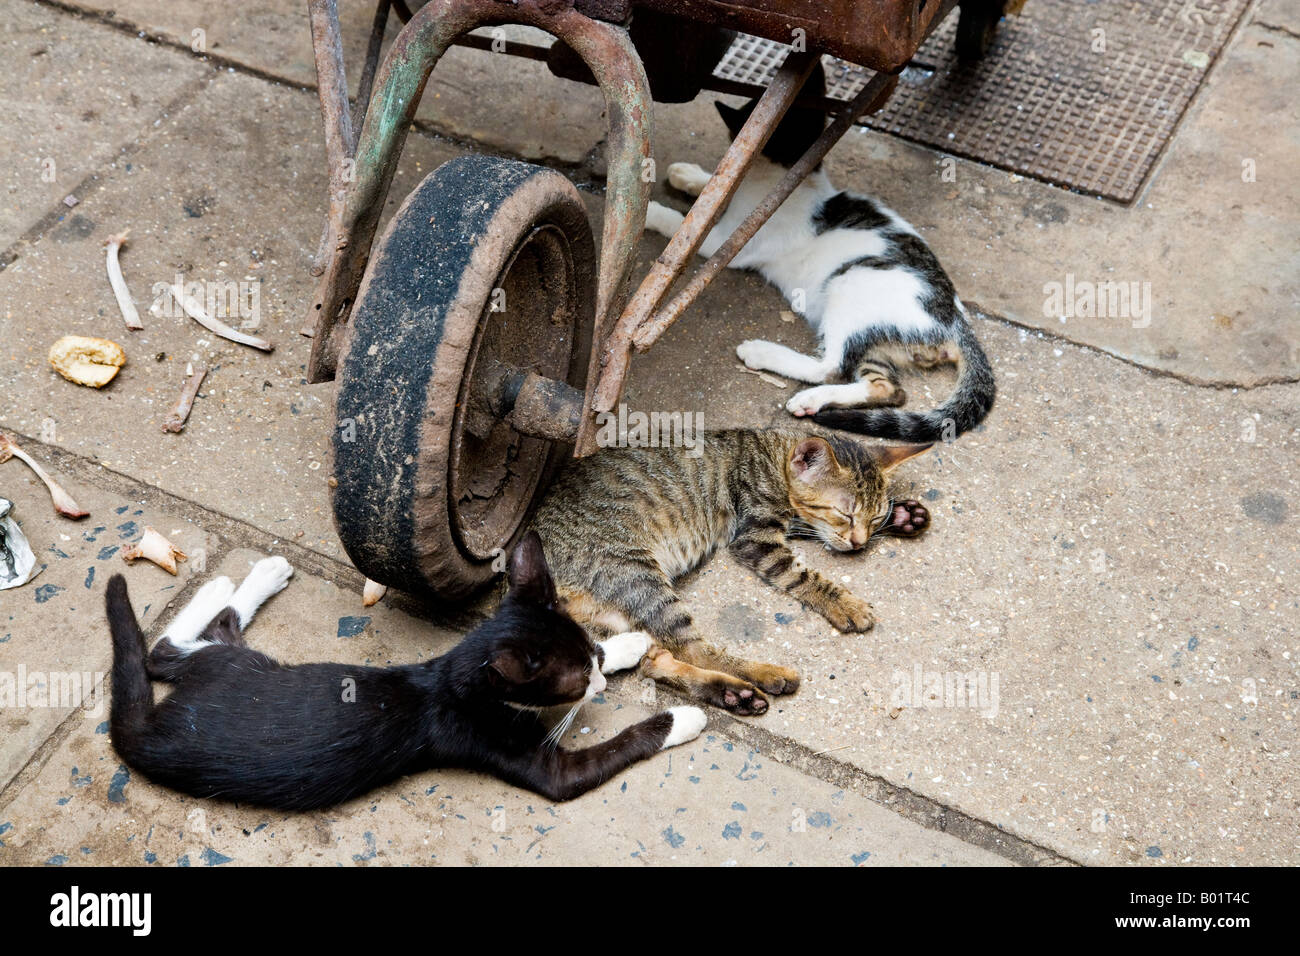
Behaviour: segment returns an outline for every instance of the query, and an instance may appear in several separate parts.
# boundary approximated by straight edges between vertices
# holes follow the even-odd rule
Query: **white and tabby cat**
[[[802,296],[804,317],[820,337],[823,355],[814,358],[769,341],[749,340],[736,348],[746,366],[814,384],[788,399],[786,410],[830,427],[911,442],[947,440],[978,425],[994,403],[994,377],[952,283],[923,239],[897,214],[872,199],[835,189],[820,166],[799,186],[729,264],[731,268],[757,270],[794,304]],[[787,113],[700,248],[700,255],[711,256],[821,133],[826,120],[820,111],[795,107]],[[931,367],[956,362],[959,376],[953,393],[940,407],[925,413],[896,410],[907,400],[898,378],[899,366]],[[675,163],[668,167],[668,181],[677,188],[698,196],[710,174],[694,164]],[[682,214],[652,201],[646,227],[670,237],[682,222]],[[735,137],[754,107],[736,108],[718,103],[717,107]],[[816,89],[819,71],[810,80],[809,89]]]

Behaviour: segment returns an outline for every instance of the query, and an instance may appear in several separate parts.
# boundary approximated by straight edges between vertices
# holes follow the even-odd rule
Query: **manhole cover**
[[[986,60],[974,65],[960,65],[952,48],[957,16],[952,14],[919,51],[884,110],[863,120],[864,125],[951,153],[1076,190],[1124,202],[1132,201],[1175,129],[1176,124],[1249,3],[1245,0],[1100,0],[1087,4],[1072,0],[1029,0],[1021,16],[1005,18]],[[741,36],[715,71],[720,78],[767,84],[785,57],[786,48],[776,42]],[[826,64],[831,97],[848,99],[866,82],[870,71],[827,57]]]

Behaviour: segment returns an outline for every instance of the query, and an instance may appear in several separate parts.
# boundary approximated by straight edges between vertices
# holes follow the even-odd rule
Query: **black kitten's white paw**
[[[267,599],[284,589],[293,573],[293,568],[286,559],[280,556],[272,556],[258,561],[235,592],[229,603],[236,611],[239,617],[241,629],[246,628],[254,615]]]
[[[666,749],[688,742],[698,737],[707,723],[707,719],[702,709],[692,706],[681,706],[668,709],[664,712],[673,716],[672,728],[660,749]]]

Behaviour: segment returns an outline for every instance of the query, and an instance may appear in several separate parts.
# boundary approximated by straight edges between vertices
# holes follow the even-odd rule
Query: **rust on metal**
[[[807,176],[815,169],[829,151],[859,117],[880,108],[888,98],[899,80],[896,75],[877,73],[842,110],[817,140],[723,244],[692,277],[686,286],[663,308],[639,327],[632,339],[637,351],[645,351],[671,326],[716,276],[735,256]]]
[[[453,40],[476,27],[512,23],[537,26],[569,44],[590,67],[604,94],[608,117],[609,173],[598,286],[595,335],[599,341],[630,267],[634,246],[642,231],[652,181],[641,173],[649,157],[653,114],[647,78],[624,30],[587,17],[565,4],[571,0],[522,0],[509,4],[485,0],[432,0],[414,14],[394,42],[379,71],[355,152],[355,179],[348,186],[340,215],[335,219],[332,204],[324,267],[314,296],[315,336],[308,371],[311,382],[326,380],[333,375],[349,311],[361,279],[378,222],[405,138],[431,71]],[[327,138],[337,134],[326,112]],[[332,0],[313,0],[321,4],[333,13]],[[327,40],[313,28],[314,39]],[[337,14],[332,17],[337,40]]]
[[[378,0],[358,90],[355,107],[352,116],[352,125],[355,130],[360,128],[367,110],[384,38],[391,6],[391,0]]]
[[[651,315],[723,211],[752,162],[767,141],[819,59],[817,53],[791,53],[724,156],[682,224],[626,306],[615,328],[606,340],[598,337],[599,380],[588,408],[594,412],[610,411],[619,399],[629,363],[633,337],[642,323]],[[588,455],[595,449],[595,416],[588,415],[581,425],[575,455]]]
[[[906,65],[939,15],[940,0],[634,0],[634,7],[651,9],[791,44],[800,44],[802,49],[816,49],[882,72],[896,72]]]
[[[343,196],[346,184],[347,162],[354,154],[356,142],[349,107],[336,0],[309,0],[308,7],[313,43],[319,97],[323,120],[330,189],[328,218],[311,273],[320,276],[325,270],[325,263],[330,254],[329,237],[338,234],[343,214]]]
[[[582,392],[564,382],[527,372],[522,374],[516,386],[509,418],[515,429],[524,434],[556,440],[570,442],[574,440],[582,418],[584,396]]]

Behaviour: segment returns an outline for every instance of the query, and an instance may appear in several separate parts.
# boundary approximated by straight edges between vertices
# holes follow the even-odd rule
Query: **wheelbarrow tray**
[[[800,38],[808,49],[816,49],[876,71],[893,72],[904,68],[928,33],[931,22],[947,6],[939,0],[633,0],[633,7],[649,9],[790,44]]]

